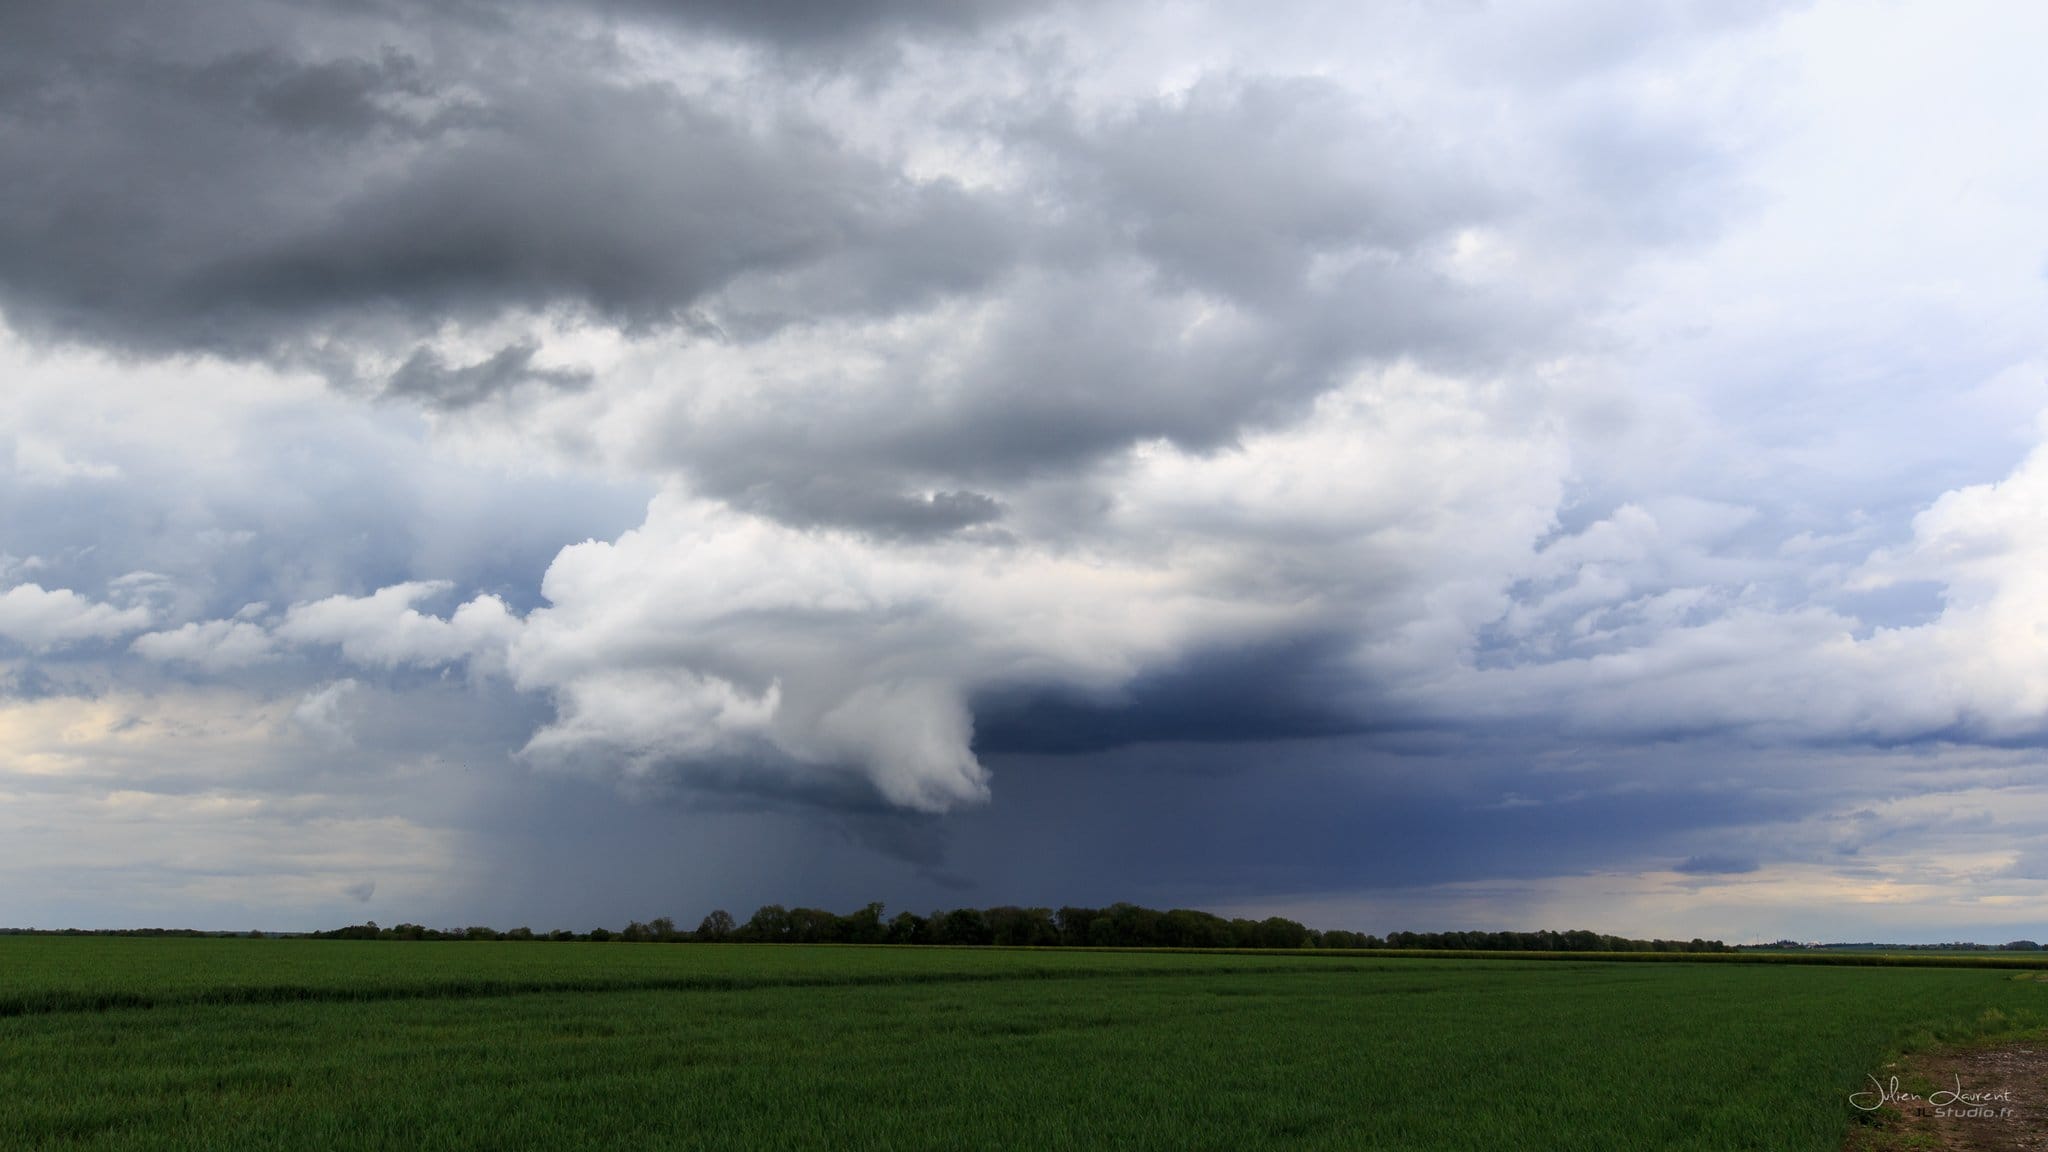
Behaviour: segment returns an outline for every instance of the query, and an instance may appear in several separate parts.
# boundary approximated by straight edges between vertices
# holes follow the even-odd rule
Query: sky
[[[1107,3],[1096,0],[573,0],[569,3],[117,0],[0,6],[0,738],[0,925],[300,930],[364,921],[581,928],[777,903],[841,909],[1144,902],[1367,931],[1576,928],[1635,936],[1920,941],[2048,938],[2048,105],[2037,92],[2048,7],[1958,0]]]

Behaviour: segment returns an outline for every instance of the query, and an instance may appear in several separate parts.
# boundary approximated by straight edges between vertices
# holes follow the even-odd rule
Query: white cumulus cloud
[[[111,639],[149,626],[150,610],[140,606],[121,608],[88,599],[69,589],[47,589],[34,583],[17,585],[0,594],[0,635],[38,652],[91,640]]]
[[[130,648],[151,661],[186,663],[212,673],[262,662],[275,654],[276,646],[270,634],[260,625],[243,620],[214,620],[202,622],[188,622],[175,629],[137,636]]]
[[[276,637],[298,644],[334,644],[348,660],[371,667],[434,666],[475,659],[487,665],[498,658],[520,627],[501,598],[485,595],[463,604],[447,619],[424,614],[413,605],[449,590],[447,581],[413,581],[386,587],[363,597],[338,596],[293,606],[275,630]]]

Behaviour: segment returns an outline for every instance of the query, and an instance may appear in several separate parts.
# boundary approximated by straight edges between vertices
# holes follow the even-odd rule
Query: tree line
[[[1768,944],[1743,946],[1751,950],[1784,951],[1804,950],[1867,951],[1921,951],[1944,952],[1973,951],[1989,952],[2002,951],[2042,951],[2042,945],[2032,940],[2022,939],[1999,944],[1981,944],[1963,941],[1923,944],[1900,944],[1868,942],[1804,943],[1788,939],[1782,939]]]
[[[381,928],[374,922],[310,934],[326,939],[747,943],[852,944],[1281,949],[1414,949],[1495,951],[1716,952],[1732,950],[1719,940],[1638,940],[1586,931],[1392,933],[1386,936],[1340,930],[1317,930],[1283,917],[1229,919],[1189,908],[1161,911],[1123,902],[1100,908],[1066,906],[1058,909],[1006,906],[944,910],[925,915],[904,911],[886,919],[882,903],[871,903],[857,911],[843,915],[820,909],[766,904],[743,923],[722,909],[708,914],[694,930],[684,930],[667,917],[631,922],[624,928],[539,932],[523,927],[502,932],[480,926],[443,930],[410,923]]]
[[[248,933],[175,928],[85,929],[72,928],[54,929],[30,928],[0,928],[0,935],[53,936],[157,937],[212,938],[273,935],[258,931]]]

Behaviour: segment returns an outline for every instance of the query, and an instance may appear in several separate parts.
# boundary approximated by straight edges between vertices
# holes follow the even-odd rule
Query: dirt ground
[[[1878,1084],[1867,1084],[1861,1105],[1883,1104],[1867,1121],[1852,1128],[1844,1152],[1904,1152],[1908,1150],[1965,1150],[1969,1152],[2048,1151],[2048,1038],[1997,1046],[1917,1053],[1878,1074]]]

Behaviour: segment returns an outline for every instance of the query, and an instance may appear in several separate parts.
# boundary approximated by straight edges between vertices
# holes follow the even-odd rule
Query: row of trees
[[[1106,908],[1064,907],[1056,909],[1003,906],[985,909],[961,908],[924,915],[906,911],[884,920],[882,904],[876,903],[844,916],[817,909],[764,906],[743,924],[718,911],[705,918],[694,935],[699,940],[780,943],[875,943],[939,945],[1298,948],[1315,946],[1322,935],[1294,921],[1278,917],[1228,920],[1205,912],[1183,909],[1162,912],[1122,902]]]
[[[705,917],[693,931],[683,930],[668,918],[632,923],[622,930],[535,932],[524,927],[502,933],[483,926],[441,931],[410,923],[381,929],[374,922],[313,934],[326,939],[434,939],[662,942],[839,943],[865,944],[1229,948],[1278,949],[1325,948],[1450,949],[1500,951],[1625,951],[1704,952],[1729,950],[1719,941],[1634,940],[1586,931],[1393,933],[1386,937],[1339,930],[1319,931],[1282,917],[1228,919],[1205,912],[1178,908],[1164,912],[1122,902],[1103,908],[962,908],[922,915],[905,911],[885,919],[883,904],[872,903],[848,915],[804,907],[763,906],[743,923],[721,909]]]
[[[1783,951],[1798,950],[1869,951],[1922,951],[1945,952],[1968,951],[2041,951],[2042,945],[2032,940],[2022,939],[2000,944],[1981,944],[1970,942],[1950,942],[1927,944],[1892,944],[1872,942],[1838,943],[1803,943],[1788,939],[1782,939],[1769,944],[1746,946],[1754,950]]]
[[[240,932],[205,931],[193,929],[152,928],[117,929],[40,929],[31,928],[0,928],[0,935],[144,937],[181,937],[185,938],[242,936]],[[260,930],[246,935],[259,936],[265,935]]]
[[[1498,951],[1572,951],[1697,953],[1734,951],[1722,941],[1693,938],[1689,940],[1633,939],[1601,934],[1585,930],[1568,931],[1500,932],[1391,933],[1382,944],[1365,946],[1404,949],[1444,949]]]

